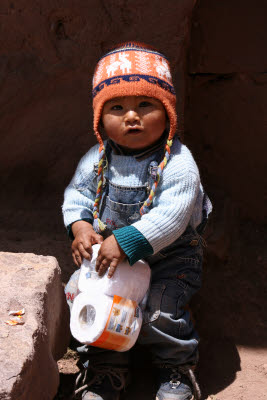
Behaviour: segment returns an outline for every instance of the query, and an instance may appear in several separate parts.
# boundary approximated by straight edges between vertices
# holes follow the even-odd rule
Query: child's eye
[[[120,105],[115,105],[111,107],[111,110],[121,110],[124,108]]]
[[[139,107],[147,107],[151,106],[151,103],[147,101],[142,101],[139,105]]]

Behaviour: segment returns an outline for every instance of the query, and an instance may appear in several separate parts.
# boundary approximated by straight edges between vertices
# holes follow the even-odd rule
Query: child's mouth
[[[138,134],[142,132],[142,130],[138,128],[132,128],[128,129],[127,133],[130,134]]]

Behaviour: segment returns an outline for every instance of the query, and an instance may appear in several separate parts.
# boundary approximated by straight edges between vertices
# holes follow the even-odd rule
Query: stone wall
[[[203,287],[193,303],[199,331],[202,338],[200,360],[200,378],[209,388],[209,393],[216,393],[235,381],[237,372],[241,369],[241,361],[237,350],[245,346],[262,349],[267,346],[265,313],[266,307],[266,253],[264,219],[266,215],[264,211],[266,200],[264,194],[266,159],[267,57],[265,49],[267,37],[265,18],[267,7],[266,2],[259,0],[253,3],[246,1],[217,1],[199,0],[194,9],[187,67],[187,89],[184,138],[197,160],[205,186],[214,205],[214,209],[210,223],[206,232],[207,248],[203,274]],[[209,375],[210,383],[206,382]]]
[[[190,16],[195,0],[166,1],[150,0],[145,4],[140,0],[126,2],[113,0],[101,1],[46,1],[32,2],[21,0],[17,2],[2,0],[0,18],[1,24],[0,55],[1,59],[0,77],[1,85],[1,137],[0,156],[2,160],[0,170],[2,183],[13,193],[19,195],[24,192],[23,196],[31,204],[38,195],[47,197],[52,192],[61,193],[70,178],[79,159],[95,141],[92,130],[91,93],[91,80],[95,65],[101,54],[116,43],[133,39],[154,45],[172,59],[175,83],[179,94],[179,110],[183,109],[185,52],[190,24]]]
[[[186,116],[186,140],[198,155],[198,161],[208,182],[214,186],[216,191],[223,193],[224,199],[228,198],[235,203],[240,215],[245,218],[250,218],[258,222],[262,222],[264,205],[266,200],[263,195],[263,173],[266,162],[265,149],[263,145],[266,134],[267,76],[267,54],[265,50],[267,35],[265,20],[266,10],[266,2],[259,0],[253,3],[246,1],[216,1],[200,0],[194,11],[188,67],[188,104]]]

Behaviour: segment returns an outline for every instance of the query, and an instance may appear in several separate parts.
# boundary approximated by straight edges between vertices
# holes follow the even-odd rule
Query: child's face
[[[106,102],[104,105],[102,115],[102,120],[106,134],[117,144],[129,149],[140,149],[148,147],[154,143],[160,138],[164,131],[166,126],[166,112],[164,107],[160,101],[154,98],[143,96],[127,96],[123,97],[119,97]]]

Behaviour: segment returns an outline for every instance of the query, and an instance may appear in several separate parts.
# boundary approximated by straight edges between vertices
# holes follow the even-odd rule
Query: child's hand
[[[112,277],[119,263],[126,257],[125,254],[118,244],[116,240],[114,235],[111,236],[104,240],[100,248],[96,262],[96,270],[100,276],[104,275],[109,266],[108,279]]]
[[[90,260],[92,253],[92,245],[97,243],[101,244],[103,241],[103,237],[97,234],[93,229],[92,225],[84,221],[76,221],[72,226],[72,231],[75,238],[73,242],[71,247],[72,251],[72,255],[74,262],[78,267],[81,265],[83,258]]]

